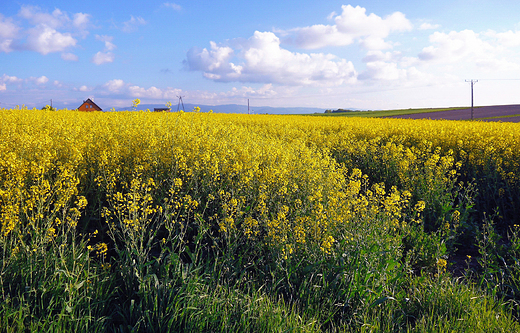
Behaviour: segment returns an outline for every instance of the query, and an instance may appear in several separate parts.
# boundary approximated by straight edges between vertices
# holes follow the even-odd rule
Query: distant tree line
[[[333,110],[327,109],[329,110],[325,110],[325,113],[336,113],[351,112],[355,112],[355,110],[345,109],[341,109]]]

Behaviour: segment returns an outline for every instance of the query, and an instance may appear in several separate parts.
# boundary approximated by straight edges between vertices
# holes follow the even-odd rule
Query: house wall
[[[87,112],[94,111],[99,111],[99,110],[89,103],[84,103],[77,109],[80,111],[89,111]]]

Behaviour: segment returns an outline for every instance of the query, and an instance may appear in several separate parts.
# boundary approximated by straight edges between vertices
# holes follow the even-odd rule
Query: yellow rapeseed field
[[[520,126],[516,124],[416,120],[291,116],[219,114],[190,112],[166,113],[135,112],[91,113],[63,110],[55,112],[42,110],[2,109],[0,129],[0,246],[4,249],[38,251],[64,233],[76,232],[79,226],[84,233],[99,229],[113,238],[135,243],[157,221],[167,221],[169,231],[193,223],[208,225],[221,239],[244,238],[264,244],[284,258],[309,246],[319,247],[324,255],[331,253],[339,242],[348,243],[363,235],[362,226],[376,221],[382,232],[392,232],[411,224],[423,224],[423,213],[450,229],[456,227],[461,215],[457,197],[441,198],[435,188],[457,189],[455,197],[469,193],[466,185],[491,177],[496,181],[490,190],[497,193],[495,205],[510,211],[515,203],[508,200],[519,190]],[[101,256],[107,253],[106,243],[90,246]],[[449,209],[439,210],[435,205],[445,199],[452,202]],[[165,245],[168,232],[155,236]]]
[[[2,331],[159,331],[280,331],[280,327],[303,332],[331,332],[363,330],[369,327],[372,331],[430,330],[445,326],[454,331],[519,331],[513,318],[520,295],[520,179],[520,124],[299,116],[220,114],[193,112],[90,112],[17,109],[0,109],[0,325]]]

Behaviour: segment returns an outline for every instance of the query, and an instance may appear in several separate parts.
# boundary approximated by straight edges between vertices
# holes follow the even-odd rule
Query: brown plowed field
[[[520,105],[497,105],[495,106],[486,106],[474,108],[474,120],[491,121],[514,122],[520,122]],[[471,120],[471,108],[465,109],[422,113],[406,115],[394,116],[388,117],[391,118],[422,119],[467,120]],[[489,118],[491,117],[498,117],[491,119],[482,119],[485,118]]]

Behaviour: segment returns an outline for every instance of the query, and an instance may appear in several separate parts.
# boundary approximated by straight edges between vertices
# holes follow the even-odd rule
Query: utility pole
[[[248,101],[248,114],[250,114],[249,102],[249,98]]]
[[[476,82],[478,82],[478,80],[474,80],[472,79],[470,80],[465,80],[465,82],[470,82],[471,84],[471,120],[475,119],[474,118],[474,111],[473,94],[473,87]]]

